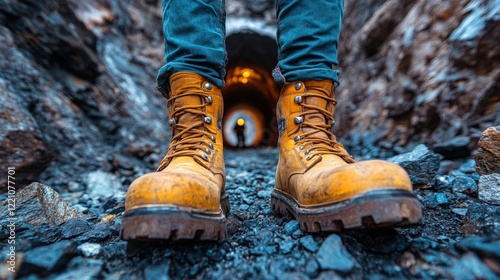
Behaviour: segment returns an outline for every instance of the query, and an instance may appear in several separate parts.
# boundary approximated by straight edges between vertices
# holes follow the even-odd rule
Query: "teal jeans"
[[[339,83],[338,72],[331,67],[337,64],[337,50],[344,8],[344,0],[276,0],[277,35],[278,53],[278,64],[273,72],[274,80],[280,83],[286,83],[298,80],[318,80],[329,79]],[[165,65],[159,70],[157,81],[160,91],[164,92],[168,91],[168,78],[173,73],[183,71],[198,73],[221,88],[224,86],[225,67],[227,55],[225,48],[225,5],[224,0],[162,0],[163,24],[163,30],[165,38]]]

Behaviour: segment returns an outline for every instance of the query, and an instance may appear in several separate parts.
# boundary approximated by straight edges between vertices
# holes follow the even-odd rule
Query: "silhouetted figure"
[[[236,133],[238,140],[237,147],[240,148],[245,148],[245,137],[244,133],[245,129],[245,122],[243,118],[239,118],[236,123],[234,128],[234,132]]]

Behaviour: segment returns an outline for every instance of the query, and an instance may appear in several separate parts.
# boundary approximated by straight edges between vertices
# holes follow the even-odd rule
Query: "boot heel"
[[[120,234],[120,239],[128,241],[148,241],[161,240],[165,241],[190,240],[198,241],[209,240],[213,240],[217,241],[226,239],[226,218],[222,213],[214,214],[182,210],[176,207],[160,206],[153,206],[149,207],[144,207],[130,210],[123,216]]]

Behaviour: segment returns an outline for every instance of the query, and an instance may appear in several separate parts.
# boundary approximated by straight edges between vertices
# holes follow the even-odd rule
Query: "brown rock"
[[[437,144],[450,142],[457,137],[466,137],[474,140],[479,138],[481,132],[500,123],[499,105],[500,65],[499,61],[500,49],[496,39],[500,33],[499,18],[495,16],[496,6],[495,1],[481,0],[474,1],[460,0],[443,1],[437,0],[419,1],[346,1],[341,38],[339,45],[339,61],[342,68],[341,83],[337,90],[336,133],[348,143],[357,141],[360,131],[400,146],[412,146],[418,143],[425,143],[432,147]]]
[[[481,175],[489,174],[494,173],[500,173],[500,126],[495,126],[487,129],[482,133],[478,144],[479,148],[473,155],[476,162],[477,170]]]
[[[7,224],[6,220],[9,218],[14,218],[18,222],[25,222],[36,226],[47,222],[50,225],[60,225],[71,219],[83,216],[84,215],[74,208],[53,189],[40,183],[35,182],[15,194],[15,208],[11,213],[6,204],[10,202],[8,199],[3,202],[0,211],[0,220],[3,224]]]
[[[4,176],[0,176],[0,192],[7,192],[7,169],[12,166],[15,171],[12,181],[18,185],[31,180],[43,170],[50,161],[50,157],[47,156],[48,152],[43,142],[38,128],[36,124],[32,119],[29,113],[25,111],[16,99],[12,95],[8,88],[4,88],[0,80],[0,152],[0,171],[5,172]]]

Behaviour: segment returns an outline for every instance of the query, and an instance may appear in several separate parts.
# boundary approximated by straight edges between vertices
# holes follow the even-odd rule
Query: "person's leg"
[[[332,80],[338,83],[338,71],[332,69],[332,66],[338,64],[337,59],[337,48],[339,40],[341,25],[344,9],[344,1],[335,0],[299,1],[295,0],[276,0],[277,35],[278,45],[278,58],[279,62],[277,67],[273,73],[275,80],[280,83],[284,83],[288,81],[303,80]]]
[[[145,174],[133,181],[127,192],[120,234],[122,239],[130,241],[139,240],[177,240],[181,239],[202,240],[221,240],[226,238],[226,215],[229,210],[229,203],[225,188],[225,175],[221,121],[223,113],[221,88],[223,84],[225,56],[224,43],[224,2],[211,0],[169,0],[164,0],[163,5],[166,65],[159,71],[158,86],[163,95],[168,98],[169,123],[173,135],[166,156],[161,162],[157,172]]]
[[[180,0],[163,0],[162,3],[165,54],[164,58],[165,62],[164,66],[160,68],[157,78],[158,88],[163,92],[168,91],[168,80],[171,74],[177,72],[189,72],[199,74],[220,88],[224,87],[225,65],[227,59],[225,47],[225,0],[192,0],[188,1]]]
[[[420,223],[422,217],[421,208],[418,200],[412,192],[412,184],[404,169],[394,164],[379,160],[373,160],[356,163],[332,133],[334,107],[336,103],[334,91],[335,85],[338,81],[338,73],[331,68],[337,61],[337,48],[343,11],[343,0],[277,0],[279,63],[275,73],[275,79],[283,85],[277,108],[277,116],[280,135],[279,142],[280,156],[276,173],[276,183],[271,199],[272,210],[283,214],[292,213],[299,222],[302,230],[310,232],[327,231],[338,231],[344,229],[407,225]]]

